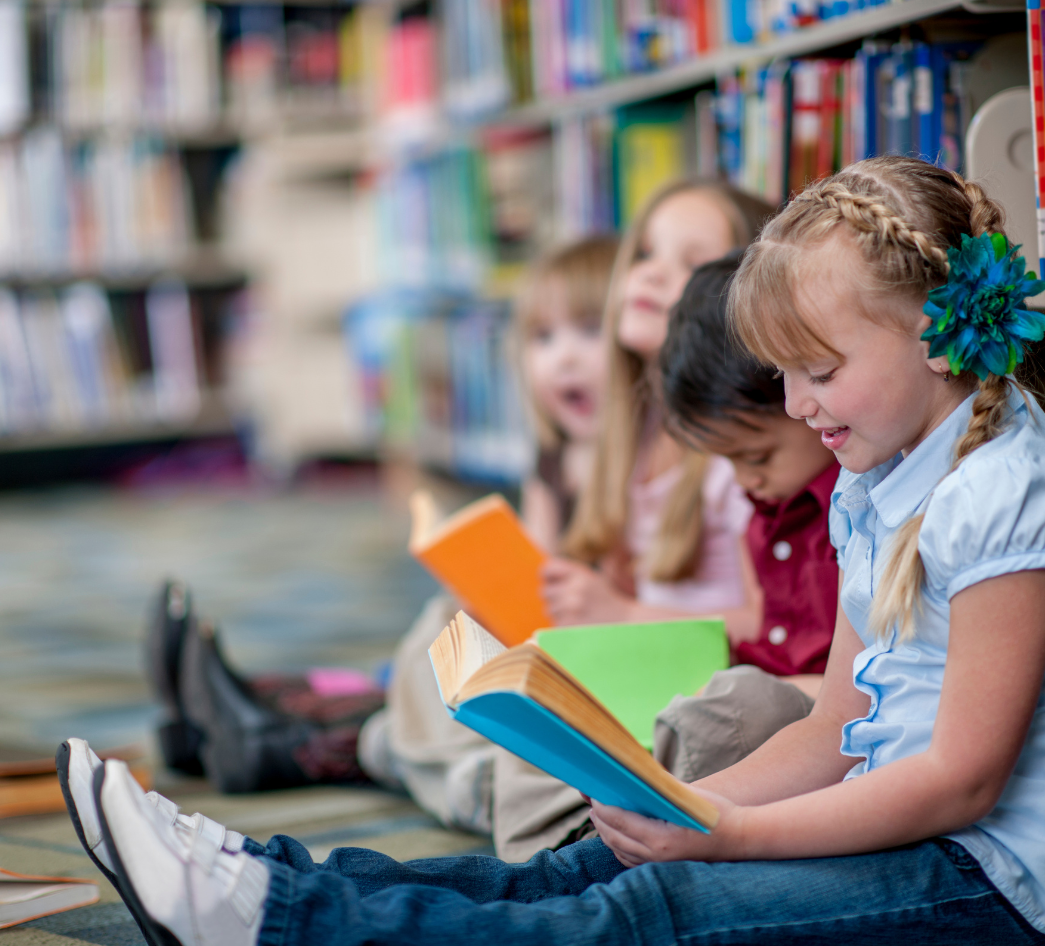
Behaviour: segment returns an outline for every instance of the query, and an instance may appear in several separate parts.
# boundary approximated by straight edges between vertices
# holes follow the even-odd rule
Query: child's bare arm
[[[868,852],[942,835],[973,823],[991,811],[1012,775],[1038,700],[1045,671],[1045,570],[1003,575],[969,587],[952,598],[948,653],[941,697],[929,749],[830,787],[756,807],[736,807],[723,797],[721,823],[709,836],[618,810],[595,804],[592,817],[602,836],[625,863],[674,859],[728,860],[821,857]],[[809,764],[805,751],[787,759],[760,751],[728,772],[759,758],[759,765],[750,767],[749,782],[770,764],[791,767]],[[829,664],[822,701],[831,702],[838,669]],[[772,739],[764,748],[782,745],[781,735],[823,717],[815,713]],[[775,778],[763,772],[766,783]]]
[[[812,699],[816,700],[822,687],[824,678],[824,674],[798,674],[780,678],[790,683],[795,686]]]
[[[865,647],[839,605],[831,652],[815,706],[809,716],[783,729],[741,762],[695,783],[696,787],[720,794],[741,805],[759,805],[822,788],[840,781],[857,761],[839,753],[842,726],[852,719],[865,715],[870,704],[869,697],[855,688],[852,681],[853,660]]]
[[[561,526],[558,506],[551,489],[543,482],[535,477],[530,477],[524,481],[522,489],[521,516],[524,525],[531,536],[543,549],[553,554],[558,545]]]

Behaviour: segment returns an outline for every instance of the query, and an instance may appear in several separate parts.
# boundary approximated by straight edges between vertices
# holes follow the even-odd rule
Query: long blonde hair
[[[697,191],[713,199],[731,225],[735,247],[748,244],[774,211],[766,202],[720,182],[692,179],[673,182],[654,194],[636,217],[622,241],[615,262],[603,324],[604,342],[608,347],[608,380],[592,475],[579,497],[577,508],[562,544],[565,554],[593,563],[622,547],[628,512],[628,488],[637,461],[638,449],[652,410],[657,409],[645,362],[617,341],[617,331],[623,305],[623,288],[628,271],[636,261],[649,220],[658,207],[678,193]],[[654,580],[677,581],[692,573],[698,554],[701,532],[702,486],[708,458],[690,450],[683,461],[683,475],[665,505],[658,538],[646,561],[640,563],[643,573]]]
[[[553,284],[561,286],[565,294],[565,303],[570,320],[576,324],[598,322],[603,314],[619,242],[615,235],[595,235],[569,244],[552,251],[532,265],[524,281],[514,309],[515,332],[519,343],[516,348],[521,362],[523,348],[533,335]],[[539,443],[544,449],[554,449],[564,444],[565,436],[533,396],[525,370],[519,370]]]
[[[944,283],[948,275],[947,247],[960,245],[961,234],[1003,233],[1003,211],[976,183],[964,180],[959,174],[911,158],[891,156],[860,161],[801,193],[766,228],[745,257],[730,292],[731,321],[740,338],[755,355],[768,363],[789,364],[827,353],[838,355],[799,312],[795,298],[806,270],[802,264],[810,247],[827,244],[843,227],[863,259],[871,284],[858,287],[864,297],[903,296],[924,303],[931,289]],[[925,569],[918,550],[918,537],[924,514],[915,515],[897,530],[872,603],[869,625],[881,640],[898,624],[900,640],[909,640],[915,634],[915,617],[920,608]],[[952,471],[975,450],[1000,434],[1008,420],[1007,398],[1014,381],[991,374],[982,382],[966,371],[955,382],[976,393],[967,430],[955,443]],[[866,318],[890,320],[890,306],[866,307]]]

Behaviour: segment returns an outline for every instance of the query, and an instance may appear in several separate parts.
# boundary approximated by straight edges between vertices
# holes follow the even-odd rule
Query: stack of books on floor
[[[0,818],[42,814],[65,811],[65,803],[59,783],[54,757],[48,757],[30,750],[0,746]],[[139,747],[127,747],[99,753],[102,758],[117,758],[128,762],[134,777],[145,789],[149,789],[152,783],[151,772],[144,760],[144,751]]]
[[[76,878],[26,875],[0,869],[0,930],[36,919],[95,903],[99,898],[98,884]]]

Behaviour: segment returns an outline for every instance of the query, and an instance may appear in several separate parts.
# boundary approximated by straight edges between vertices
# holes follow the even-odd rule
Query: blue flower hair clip
[[[932,319],[932,324],[920,338],[930,342],[929,357],[947,356],[953,375],[965,370],[973,371],[982,382],[990,372],[999,376],[1009,375],[1023,360],[1025,344],[1045,338],[1045,314],[1024,308],[1024,300],[1045,290],[1045,281],[1039,280],[1033,272],[1025,272],[1025,258],[1017,254],[1020,246],[1011,246],[1003,233],[984,234],[975,238],[962,234],[960,248],[948,247],[947,254],[950,268],[946,284],[930,291],[922,311]]]

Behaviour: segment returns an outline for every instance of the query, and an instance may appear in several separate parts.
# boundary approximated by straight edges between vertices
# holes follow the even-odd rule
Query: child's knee
[[[677,777],[685,781],[694,781],[712,774],[740,761],[779,730],[808,714],[812,701],[794,686],[753,666],[743,665],[715,673],[700,695],[691,697],[677,696],[657,718],[654,735],[654,756]]]

